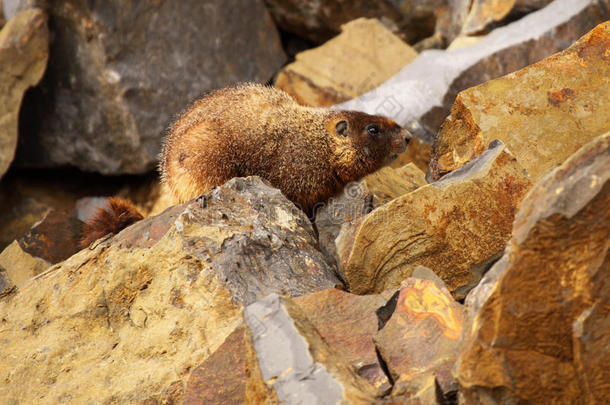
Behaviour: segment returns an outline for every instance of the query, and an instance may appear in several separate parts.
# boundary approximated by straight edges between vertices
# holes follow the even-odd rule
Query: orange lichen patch
[[[548,102],[555,107],[559,107],[563,103],[568,100],[575,98],[575,91],[569,88],[564,88],[557,91],[551,91],[547,92]]]
[[[455,302],[448,292],[444,292],[435,284],[430,280],[410,279],[403,282],[402,289],[398,299],[396,311],[407,314],[419,321],[430,318],[434,320],[440,328],[442,335],[447,338],[455,340],[459,339],[462,330],[463,322],[463,316],[461,311],[457,307]]]

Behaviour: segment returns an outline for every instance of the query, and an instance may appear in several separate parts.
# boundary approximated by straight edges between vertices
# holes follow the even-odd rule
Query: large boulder
[[[21,0],[20,8],[33,2],[42,4],[48,13],[53,39],[48,71],[39,88],[27,97],[23,123],[27,124],[17,160],[21,166],[36,167],[75,166],[82,170],[100,172],[105,174],[142,173],[152,169],[156,164],[164,130],[172,117],[186,107],[188,102],[206,91],[243,81],[267,82],[285,60],[277,32],[261,0],[245,2],[232,0],[161,2],[152,0],[87,2],[77,0],[45,1]]]
[[[316,248],[313,230],[306,216],[279,192],[257,178],[237,178],[189,203],[172,207],[160,215],[142,220],[113,237],[108,236],[21,285],[16,292],[8,285],[8,295],[0,301],[3,347],[0,353],[0,380],[0,398],[10,403],[53,403],[64,402],[85,403],[90,401],[127,403],[151,401],[180,403],[190,370],[204,361],[241,322],[241,305],[256,301],[272,291],[293,297],[334,286],[337,282],[331,267],[326,264],[320,251]]]
[[[415,60],[382,85],[356,99],[340,104],[337,108],[358,110],[374,114],[386,115],[407,128],[414,136],[431,143],[448,114],[457,94],[462,90],[515,71],[562,50],[602,22],[610,18],[610,10],[607,0],[555,0],[546,7],[504,27],[498,28],[474,45],[450,51],[430,50],[422,52]]]
[[[400,286],[401,281],[410,276],[418,265],[429,267],[446,283],[448,289],[457,297],[463,297],[467,291],[476,285],[484,271],[500,256],[509,238],[514,215],[520,202],[531,186],[531,182],[512,154],[499,142],[494,142],[489,150],[472,162],[435,183],[420,187],[376,209],[350,226],[343,229],[336,240],[340,266],[351,291],[360,294],[369,294]]]
[[[496,138],[502,140],[533,179],[537,180],[557,166],[583,145],[610,129],[610,66],[608,55],[610,48],[610,21],[599,25],[569,48],[540,62],[503,77],[466,90],[460,93],[434,144],[429,175],[431,179],[436,179],[448,172],[460,167],[484,151],[487,144]]]
[[[502,259],[497,262],[466,301],[471,320],[465,330],[457,372],[464,403],[566,403],[606,403],[610,392],[607,385],[610,380],[610,311],[610,209],[610,132],[584,146],[559,167],[541,179],[524,200],[514,222],[512,236]]]
[[[39,82],[45,70],[49,53],[48,45],[49,37],[46,14],[41,9],[30,9],[15,16],[0,32],[0,178],[6,173],[13,160],[18,142],[18,125],[20,108],[25,91]]]

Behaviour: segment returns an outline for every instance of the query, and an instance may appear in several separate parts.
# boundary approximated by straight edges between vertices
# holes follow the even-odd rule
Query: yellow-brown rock
[[[473,162],[438,182],[421,187],[378,208],[349,228],[342,230],[336,241],[338,254],[345,278],[352,293],[367,294],[398,287],[403,280],[411,275],[416,266],[421,265],[431,268],[446,284],[448,289],[456,296],[462,296],[477,283],[486,266],[501,254],[509,238],[516,209],[531,184],[520,165],[500,142],[495,142],[490,149]]]
[[[48,40],[49,36],[46,14],[40,9],[29,9],[13,17],[0,31],[0,178],[5,174],[13,160],[17,145],[19,112],[23,95],[28,88],[37,84],[40,80],[46,68],[48,56]]]
[[[513,73],[461,92],[456,99],[449,118],[445,122],[434,144],[429,176],[434,179],[461,166],[484,151],[488,143],[495,139],[501,139],[533,179],[537,180],[560,164],[569,156],[593,138],[610,130],[610,61],[609,57],[610,41],[610,21],[599,25],[569,48],[542,61]]]
[[[9,403],[86,403],[92,400],[102,403],[132,403],[154,398],[177,382],[184,383],[190,368],[204,360],[240,322],[240,308],[232,303],[230,295],[214,277],[204,274],[205,264],[182,249],[183,242],[178,230],[173,227],[151,249],[144,247],[123,248],[111,245],[108,241],[100,243],[92,250],[86,249],[50,269],[47,273],[22,286],[16,293],[0,303],[3,327],[0,377],[4,383],[0,386],[0,398]]]
[[[473,320],[466,326],[457,372],[464,403],[599,404],[606,403],[610,395],[610,323],[610,254],[610,132],[586,145],[559,167],[539,181],[524,200],[514,222],[512,237],[502,259],[492,267],[466,301]]]
[[[395,74],[403,67],[412,61],[417,55],[413,49],[381,24],[377,19],[360,18],[342,26],[342,33],[319,47],[296,54],[296,61],[283,68],[277,75],[275,86],[289,93],[301,104],[315,106],[328,106],[351,99],[373,89]]]
[[[14,241],[0,253],[0,265],[6,272],[8,277],[14,285],[18,287],[24,284],[33,277],[46,271],[52,265],[48,261],[24,251],[18,242]]]

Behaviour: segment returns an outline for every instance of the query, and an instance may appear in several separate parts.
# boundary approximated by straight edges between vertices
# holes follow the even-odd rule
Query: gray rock
[[[126,229],[118,235],[116,243],[123,247],[152,246],[172,227],[176,229],[188,253],[208,265],[205,271],[216,275],[223,287],[227,289],[236,302],[247,305],[271,293],[295,296],[334,287],[340,283],[335,274],[335,270],[327,263],[324,254],[318,249],[312,226],[305,214],[283,196],[279,190],[273,188],[260,178],[254,177],[235,178],[203,195],[190,203],[173,207],[158,216],[145,219]]]
[[[246,2],[231,0],[162,2],[149,0],[92,2],[38,0],[48,12],[53,39],[48,72],[40,86],[28,100],[24,122],[27,126],[18,156],[20,166],[35,167],[75,166],[82,170],[113,174],[146,172],[155,166],[163,134],[172,117],[203,92],[242,81],[268,81],[285,60],[277,32],[261,0]],[[20,7],[28,7],[33,0],[22,0]]]
[[[566,48],[601,22],[610,18],[609,0],[556,0],[546,7],[504,27],[496,29],[475,45],[450,51],[430,50],[422,52],[417,59],[403,69],[395,76],[376,89],[357,98],[336,106],[340,109],[350,109],[388,116],[407,128],[413,135],[429,143],[432,141],[441,124],[448,114],[458,92],[467,88],[501,76],[533,63]]]

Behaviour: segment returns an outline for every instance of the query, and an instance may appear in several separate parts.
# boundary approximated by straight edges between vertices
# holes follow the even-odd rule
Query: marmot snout
[[[374,171],[405,150],[410,134],[390,119],[362,113],[301,106],[281,90],[253,83],[215,91],[196,101],[173,125],[165,141],[161,161],[162,181],[176,203],[187,201],[235,177],[257,175],[266,179],[309,215],[315,203],[324,201],[341,190],[346,183],[357,180]]]

